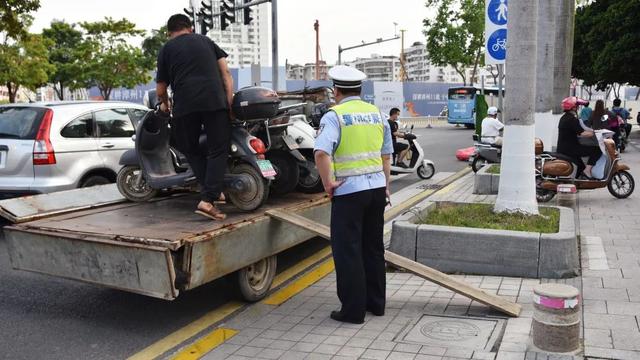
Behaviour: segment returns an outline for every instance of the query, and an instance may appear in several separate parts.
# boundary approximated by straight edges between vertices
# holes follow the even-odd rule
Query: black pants
[[[384,311],[385,303],[385,289],[386,285],[383,237],[384,213],[386,202],[385,188],[379,188],[333,197],[331,212],[331,242],[336,271],[337,283],[337,293],[342,305],[341,311],[348,317],[352,319],[363,319],[367,308],[378,313]]]
[[[194,112],[175,119],[172,123],[179,150],[184,153],[201,187],[201,199],[208,202],[212,202],[218,199],[223,189],[223,181],[227,166],[231,127],[227,109],[213,112]],[[201,149],[199,142],[203,129],[207,139],[205,148]]]
[[[573,159],[573,162],[577,165],[577,169],[576,176],[580,176],[585,169],[585,165],[582,159],[583,156],[589,156],[587,164],[592,166],[596,164],[597,160],[599,159],[602,154],[601,149],[597,146],[590,146],[580,145],[574,149],[574,154],[565,154]]]

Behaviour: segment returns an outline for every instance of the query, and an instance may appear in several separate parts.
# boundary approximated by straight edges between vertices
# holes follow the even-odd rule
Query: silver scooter
[[[430,179],[435,173],[435,164],[430,160],[425,158],[424,151],[418,142],[416,141],[417,135],[413,134],[414,125],[412,125],[409,132],[405,133],[404,138],[409,144],[409,148],[406,156],[409,161],[409,165],[407,168],[398,166],[395,162],[392,163],[391,170],[391,175],[406,174],[416,172],[419,177],[423,179]]]
[[[502,147],[500,146],[484,143],[481,142],[479,137],[476,133],[473,136],[475,150],[473,155],[471,155],[469,159],[469,163],[474,173],[480,170],[484,165],[489,164],[499,164],[501,161],[501,155]]]

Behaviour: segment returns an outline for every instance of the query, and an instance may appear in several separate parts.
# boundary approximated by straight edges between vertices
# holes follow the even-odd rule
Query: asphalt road
[[[232,279],[223,279],[182,294],[172,302],[47,276],[11,270],[6,241],[1,237],[0,242],[0,328],[0,359],[121,359],[136,353],[151,344],[190,323],[229,300],[238,298]],[[454,155],[455,149],[472,145],[470,130],[447,126],[428,129],[414,129],[427,157],[435,162],[436,171],[454,172],[466,167],[466,163],[457,161]],[[312,240],[279,256],[279,270],[316,251],[324,244],[324,240]],[[420,180],[413,174],[393,182],[393,192]]]

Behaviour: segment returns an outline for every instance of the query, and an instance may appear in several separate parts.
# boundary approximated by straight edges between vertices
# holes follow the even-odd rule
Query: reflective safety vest
[[[333,165],[335,177],[343,177],[360,175],[379,172],[383,170],[383,165],[381,154],[384,136],[384,121],[377,107],[361,100],[353,100],[334,106],[331,110],[337,114],[341,131],[340,142],[333,156]]]

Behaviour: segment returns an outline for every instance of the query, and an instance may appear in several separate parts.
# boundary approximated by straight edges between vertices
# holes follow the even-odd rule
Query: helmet
[[[574,96],[570,96],[562,100],[561,104],[563,111],[568,111],[573,109],[580,105],[588,105],[588,101],[580,99]]]
[[[488,108],[487,113],[489,115],[498,115],[496,114],[500,111],[498,111],[497,107],[495,107],[493,106]]]

